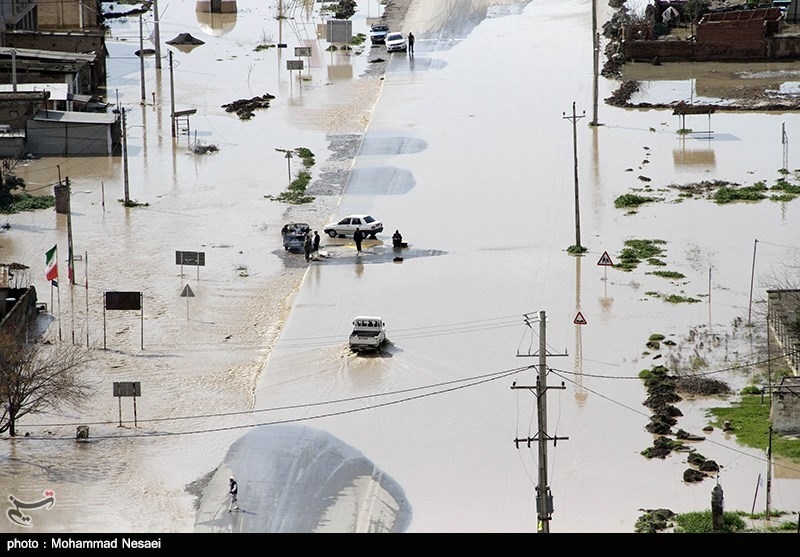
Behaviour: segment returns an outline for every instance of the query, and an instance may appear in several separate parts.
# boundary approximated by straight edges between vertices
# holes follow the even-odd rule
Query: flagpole
[[[66,181],[68,200],[67,223],[68,243],[68,277],[70,288],[71,327],[71,334],[73,345],[75,342],[74,309],[74,290],[73,286],[75,285],[74,266],[74,257],[72,235],[71,212],[71,195],[69,178],[67,176]]]
[[[56,286],[58,293],[57,291],[58,307],[58,316],[59,340],[61,343],[62,339],[61,318],[60,294],[60,288]]]

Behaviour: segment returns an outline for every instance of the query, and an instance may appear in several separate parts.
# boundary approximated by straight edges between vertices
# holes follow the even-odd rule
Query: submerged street
[[[429,1],[412,0],[401,30],[416,35],[414,55],[366,47],[358,53],[330,52],[316,31],[324,18],[297,10],[290,19],[276,20],[274,6],[240,2],[236,17],[210,27],[185,3],[162,5],[161,37],[190,32],[206,42],[188,53],[173,52],[176,110],[197,109],[184,136],[170,137],[168,75],[147,59],[147,102],[139,105],[138,29],[133,21],[114,23],[108,84],[128,112],[130,191],[141,207],[122,208],[123,164],[118,158],[41,159],[14,170],[35,190],[71,178],[73,234],[86,282],[58,292],[48,333],[91,349],[98,394],[82,408],[21,422],[22,437],[0,444],[0,477],[8,492],[30,500],[53,488],[57,504],[33,516],[32,532],[536,532],[538,469],[536,380],[544,342],[547,371],[547,485],[554,499],[549,531],[631,533],[643,509],[706,510],[715,484],[723,486],[726,510],[750,510],[768,462],[764,451],[742,447],[729,432],[706,431],[707,409],[734,401],[702,398],[681,399],[677,428],[705,437],[691,447],[721,465],[719,474],[694,484],[684,482],[686,452],[649,460],[640,453],[653,444],[641,371],[662,364],[675,373],[705,373],[728,382],[734,390],[763,382],[756,364],[765,359],[765,291],[790,278],[797,259],[798,200],[718,205],[708,198],[683,196],[672,186],[704,181],[775,182],[785,164],[780,129],[796,138],[798,124],[787,114],[723,113],[689,123],[704,134],[677,134],[681,122],[669,111],[611,108],[602,103],[619,84],[593,75],[591,5],[583,2]],[[51,211],[9,215],[0,248],[4,260],[25,262],[41,300],[52,295],[43,273],[44,253],[55,244],[66,254],[66,221]],[[373,214],[386,228],[358,254],[351,240],[322,237],[325,258],[309,262],[282,247],[280,231],[286,222],[308,222],[315,231],[349,214]],[[355,315],[378,315],[386,322],[388,342],[379,354],[353,354],[346,343]],[[299,157],[288,162],[284,151],[304,147],[315,153],[309,204],[293,206],[273,201],[301,169]],[[600,264],[606,255],[616,264],[627,240],[661,240],[663,268],[682,278],[665,278],[649,260],[628,271]],[[792,512],[800,498],[800,468],[775,462],[771,487],[772,508]],[[101,294],[109,290],[144,291],[143,315],[104,313]],[[247,122],[225,112],[221,105],[268,93],[276,98]],[[142,381],[135,425],[129,403],[110,396],[112,381]],[[307,78],[284,69],[294,46],[312,45]],[[352,31],[365,33],[384,7],[377,2],[360,2]],[[205,267],[176,267],[175,250],[205,252]],[[659,199],[633,209],[615,207],[615,199],[633,192]],[[228,477],[238,479],[241,513],[228,513]],[[91,443],[74,443],[76,425],[89,423]],[[674,342],[654,350],[646,345],[655,333]],[[217,145],[219,152],[196,155],[190,146]],[[255,50],[260,43],[281,41],[288,49]],[[383,77],[369,68],[379,56],[387,61]],[[392,248],[393,231],[400,230],[408,248]],[[577,241],[588,250],[580,257],[566,252]],[[764,490],[757,492],[755,512],[764,511]],[[601,24],[612,8],[598,6]],[[196,296],[181,297],[188,284]]]

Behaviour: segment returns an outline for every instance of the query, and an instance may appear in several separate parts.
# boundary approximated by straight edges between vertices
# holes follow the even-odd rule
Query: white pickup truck
[[[368,351],[379,351],[386,339],[385,323],[381,317],[371,316],[358,316],[353,321],[353,329],[349,338],[349,345],[351,350],[355,352]]]

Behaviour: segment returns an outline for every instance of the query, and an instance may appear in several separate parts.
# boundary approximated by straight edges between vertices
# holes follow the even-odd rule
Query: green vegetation
[[[258,52],[270,49],[276,47],[276,45],[274,44],[258,44],[254,49],[255,52]]]
[[[34,196],[26,192],[15,192],[26,187],[25,182],[22,178],[17,177],[12,174],[7,174],[0,185],[0,214],[12,214],[27,211],[50,208],[55,206],[55,197],[48,195],[38,196]]]
[[[719,189],[713,194],[712,199],[719,204],[724,204],[739,201],[759,201],[764,199],[768,196],[764,192],[768,190],[767,186],[762,182],[758,182],[751,186],[747,186],[739,188],[724,186]]]
[[[277,196],[267,195],[266,198],[272,200],[292,204],[303,204],[313,202],[315,198],[307,194],[306,190],[311,180],[311,174],[307,169],[311,168],[315,163],[315,157],[312,151],[302,146],[291,151],[284,149],[276,149],[276,151],[286,153],[287,159],[291,160],[291,152],[303,160],[304,170],[300,171],[297,176],[289,185],[286,191]]]
[[[292,181],[286,190],[277,196],[267,195],[268,199],[296,205],[313,202],[315,198],[306,194],[306,189],[311,179],[310,173],[305,170],[301,170],[296,179]]]
[[[713,528],[712,515],[711,510],[696,512],[691,512],[677,515],[675,518],[675,533],[711,533],[715,532]],[[746,527],[744,520],[735,512],[723,511],[723,530],[719,533],[739,533],[744,531]]]
[[[660,198],[649,196],[643,196],[636,194],[625,194],[615,199],[614,204],[616,208],[634,208],[646,203],[660,201]]]
[[[21,193],[12,195],[9,203],[0,206],[0,213],[5,214],[10,214],[41,209],[51,208],[55,206],[55,198],[52,196],[33,196],[27,193]]]
[[[140,202],[133,200],[118,199],[119,202],[123,204],[123,206],[128,207],[134,207],[149,206],[149,203],[144,202]]]
[[[313,152],[306,148],[301,147],[295,149],[294,153],[303,160],[304,167],[308,168],[312,167],[315,163],[315,157]]]
[[[588,248],[585,247],[580,245],[572,245],[567,248],[567,253],[574,255],[579,255],[587,252]]]
[[[653,333],[655,334],[651,334],[648,340],[651,341],[662,341],[665,339],[665,335],[661,334],[659,334]]]
[[[713,417],[711,424],[720,428],[726,421],[730,422],[738,442],[746,446],[765,450],[769,447],[770,409],[769,399],[760,395],[743,395],[740,401],[729,407],[721,408],[713,408],[709,410],[709,417]],[[795,461],[800,462],[800,440],[774,435],[772,441],[772,453]]]
[[[683,279],[686,276],[681,273],[673,271],[654,271],[646,273],[649,274],[673,280]]]
[[[367,37],[366,34],[362,33],[358,33],[351,38],[350,44],[354,45],[358,45],[362,44],[366,41]]]
[[[642,260],[665,254],[663,250],[660,246],[667,243],[663,240],[635,240],[627,240],[623,249],[619,257],[620,262],[614,267],[627,271],[633,270]]]

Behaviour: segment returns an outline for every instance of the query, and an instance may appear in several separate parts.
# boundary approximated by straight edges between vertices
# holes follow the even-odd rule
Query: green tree
[[[357,5],[356,0],[340,0],[335,10],[334,15],[335,19],[347,19],[351,17],[355,14]]]
[[[21,178],[17,177],[12,174],[6,174],[0,181],[0,208],[9,208],[15,201],[14,191],[18,189],[25,189],[25,181]]]

